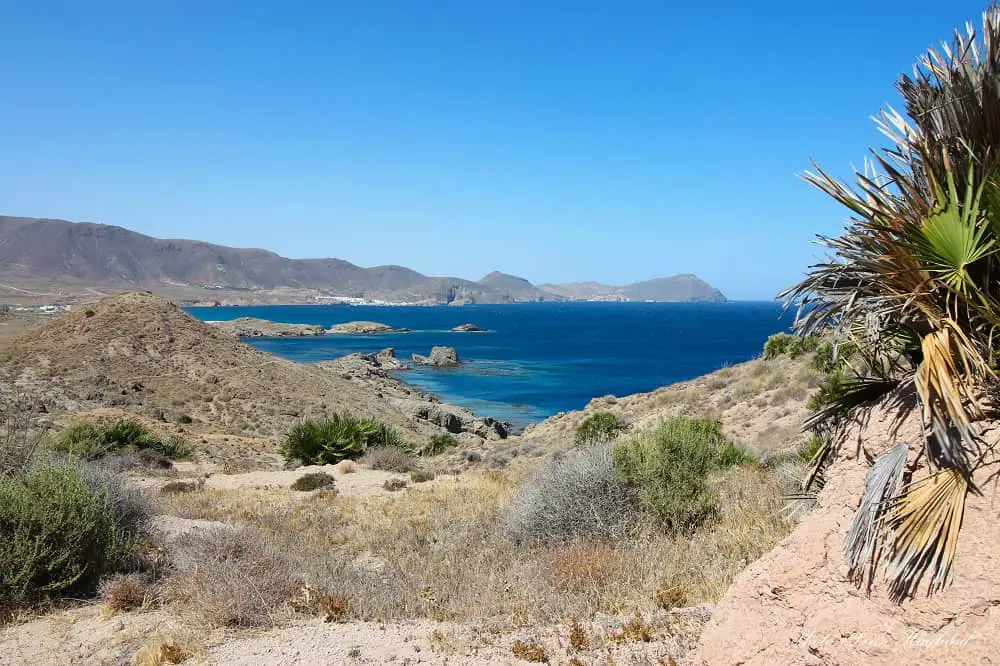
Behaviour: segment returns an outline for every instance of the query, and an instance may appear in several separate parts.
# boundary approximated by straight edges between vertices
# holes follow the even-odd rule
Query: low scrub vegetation
[[[373,419],[364,419],[341,413],[335,413],[324,419],[303,421],[293,426],[280,444],[279,451],[288,461],[297,461],[303,464],[335,464],[342,460],[359,458],[371,447],[379,446],[408,450],[408,445],[396,429]]]
[[[750,465],[726,469],[713,483],[719,506],[713,517],[689,535],[673,534],[656,521],[637,516],[632,528],[617,531],[620,537],[601,541],[585,538],[511,540],[508,521],[518,491],[503,472],[469,476],[460,483],[427,484],[408,492],[357,498],[319,494],[297,500],[278,489],[229,492],[210,490],[168,497],[170,512],[188,517],[243,523],[255,548],[224,563],[234,573],[216,574],[215,565],[194,567],[207,548],[216,548],[212,536],[204,535],[193,553],[186,544],[177,546],[190,554],[176,555],[181,579],[170,585],[181,608],[195,611],[206,624],[268,624],[286,613],[288,590],[302,597],[302,580],[310,585],[309,597],[337,599],[341,619],[379,622],[420,618],[461,622],[473,618],[517,618],[517,624],[561,622],[571,617],[592,617],[595,613],[630,614],[637,609],[646,614],[665,606],[716,601],[739,571],[782,538],[791,527],[781,496],[791,488],[766,468]],[[250,575],[237,575],[246,557],[252,562],[264,557],[269,576],[261,583],[272,606],[258,605]],[[639,513],[634,505],[621,505],[621,510]],[[252,602],[251,611],[232,610]]]
[[[583,419],[576,429],[575,438],[577,445],[584,445],[596,442],[608,442],[613,440],[627,428],[625,422],[616,414],[606,411],[599,411]]]
[[[534,480],[521,486],[507,508],[503,528],[507,537],[514,542],[541,543],[564,542],[579,538],[609,541],[620,538],[637,527],[639,516],[635,506],[635,492],[617,479],[610,445],[604,443],[571,452],[538,473]]]
[[[95,460],[114,453],[150,451],[171,459],[182,459],[190,457],[193,451],[191,445],[181,437],[161,437],[137,421],[129,419],[124,419],[108,425],[86,421],[76,422],[58,434],[50,443],[50,448],[57,452],[79,457],[89,460]]]
[[[815,335],[798,336],[785,333],[778,333],[769,337],[765,343],[763,355],[765,359],[770,360],[786,355],[793,359],[798,358],[808,353],[816,352],[822,342],[819,337]]]
[[[310,491],[320,489],[331,489],[335,487],[335,480],[333,476],[324,472],[312,472],[304,475],[295,480],[291,485],[291,489],[297,491]]]
[[[12,609],[32,606],[50,599],[68,596],[82,598],[94,594],[103,575],[129,569],[137,564],[137,543],[147,532],[150,513],[146,505],[136,493],[127,489],[117,478],[80,462],[68,461],[38,461],[25,473],[0,477],[0,592],[0,608]]]
[[[251,529],[220,528],[215,530],[196,532],[179,538],[174,547],[176,570],[167,582],[166,597],[210,626],[264,627],[273,625],[283,611],[287,602],[304,584],[292,574],[290,562],[259,533]]]
[[[394,447],[382,446],[376,446],[367,450],[360,461],[371,469],[403,473],[414,471],[417,467],[417,462],[414,456],[406,451]]]
[[[688,531],[696,527],[716,511],[716,498],[709,484],[709,475],[714,471],[754,461],[751,456],[735,446],[724,437],[720,422],[686,417],[674,417],[663,422],[654,430],[637,434],[616,444],[613,449],[613,460],[617,478],[635,491],[640,506],[655,516],[671,530]]]
[[[459,444],[455,437],[449,434],[439,434],[433,436],[424,447],[420,451],[421,455],[428,455],[430,456],[439,455],[455,448]]]

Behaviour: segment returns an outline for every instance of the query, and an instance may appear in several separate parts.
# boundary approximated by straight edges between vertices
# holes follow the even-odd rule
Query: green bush
[[[770,360],[786,355],[794,359],[798,358],[804,354],[816,351],[820,346],[820,338],[814,335],[802,336],[791,335],[786,333],[779,333],[768,337],[764,347],[764,358]]]
[[[291,489],[297,491],[310,491],[320,489],[331,489],[335,487],[335,480],[333,476],[324,472],[311,472],[300,477],[291,485]]]
[[[678,416],[664,421],[655,430],[643,432],[618,442],[613,448],[613,459],[617,478],[635,489],[640,506],[658,518],[671,530],[688,531],[696,527],[716,511],[716,499],[709,485],[709,474],[714,470],[754,461],[752,457],[726,440],[718,421],[714,421]]]
[[[421,455],[428,455],[432,456],[441,454],[451,449],[455,448],[458,444],[456,438],[449,434],[439,434],[433,436],[421,451]]]
[[[836,403],[844,393],[849,383],[848,375],[844,371],[838,367],[826,375],[823,379],[818,389],[807,403],[807,408],[812,412],[816,412],[829,405]]]
[[[136,548],[138,541],[149,529],[150,511],[139,495],[128,489],[113,476],[70,460],[66,461],[40,463],[23,475],[0,477],[0,586],[0,608],[10,609],[28,607],[52,598],[89,596],[94,593],[103,575],[127,569],[136,563]]]
[[[354,459],[364,454],[369,447],[378,446],[407,449],[408,445],[396,429],[372,419],[360,419],[348,414],[335,413],[326,419],[302,421],[291,428],[279,446],[280,453],[289,461],[300,461],[304,464],[333,464],[345,459]]]
[[[189,458],[193,451],[191,445],[181,437],[176,435],[166,438],[160,437],[137,421],[124,419],[109,426],[104,426],[90,422],[77,422],[60,432],[51,443],[51,448],[59,452],[91,460],[119,451],[136,451],[150,450],[172,459]]]
[[[627,428],[623,420],[616,414],[606,411],[599,411],[583,419],[575,431],[575,441],[577,445],[583,445],[595,442],[611,441]]]

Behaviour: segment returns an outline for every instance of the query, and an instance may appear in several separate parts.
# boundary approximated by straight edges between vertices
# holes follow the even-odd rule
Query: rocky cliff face
[[[951,585],[931,597],[922,595],[898,605],[889,600],[879,578],[870,596],[847,580],[843,555],[844,539],[861,496],[869,466],[864,452],[877,456],[901,441],[911,443],[911,449],[919,449],[920,425],[914,410],[900,411],[900,399],[912,406],[912,396],[893,396],[874,409],[866,420],[857,420],[844,438],[838,459],[831,467],[816,509],[779,546],[741,573],[715,609],[713,617],[703,632],[694,663],[727,666],[734,664],[758,665],[881,664],[995,664],[1000,646],[1000,558],[996,552],[1000,537],[1000,509],[991,483],[982,474],[984,496],[969,496]],[[986,442],[996,442],[998,433],[994,424],[986,424]]]

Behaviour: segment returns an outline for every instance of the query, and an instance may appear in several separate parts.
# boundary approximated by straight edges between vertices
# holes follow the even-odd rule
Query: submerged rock
[[[424,356],[417,354],[412,354],[412,362],[418,365],[425,365],[437,367],[449,367],[461,365],[456,351],[453,347],[441,346],[434,346],[429,356]]]

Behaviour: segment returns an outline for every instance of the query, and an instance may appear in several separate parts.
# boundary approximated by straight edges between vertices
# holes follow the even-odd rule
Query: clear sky
[[[885,102],[898,103],[892,85],[923,51],[969,19],[978,23],[986,2],[932,0],[731,2],[484,0],[305,1],[189,0],[0,0],[0,213],[118,224],[144,233],[271,249],[289,257],[335,256],[361,265],[402,264],[426,273],[476,279],[495,269],[537,282],[595,280],[616,284],[693,271],[735,298],[770,298],[821,255],[811,237],[841,229],[845,215],[795,176],[814,159],[839,175],[860,164],[868,146],[883,144],[870,119]]]

